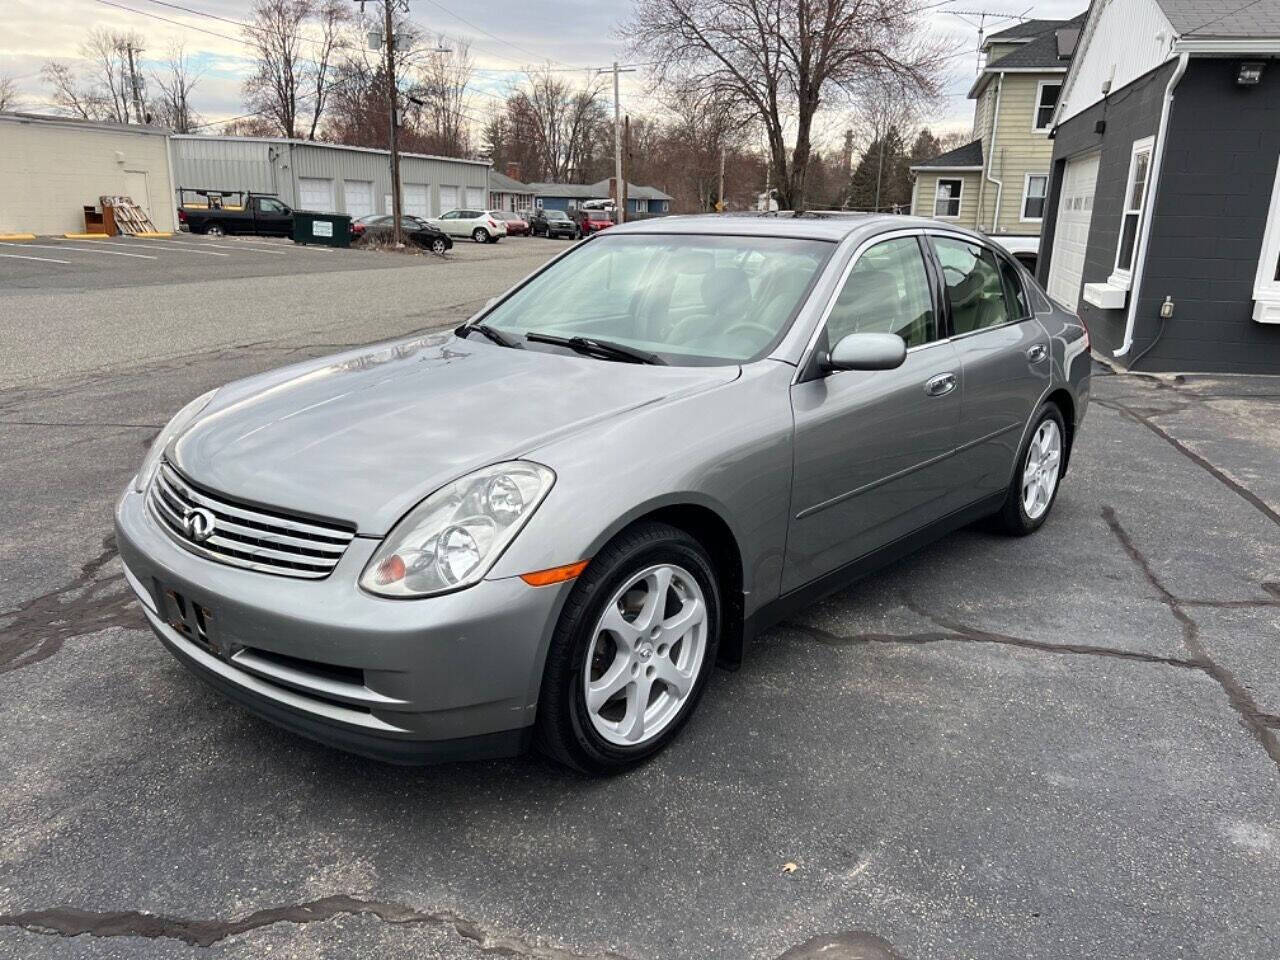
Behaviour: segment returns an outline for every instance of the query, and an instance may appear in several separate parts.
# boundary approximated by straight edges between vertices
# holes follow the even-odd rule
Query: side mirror
[[[843,337],[831,350],[823,365],[824,372],[851,370],[883,370],[894,369],[902,365],[906,356],[906,343],[898,334],[882,333],[854,333]]]

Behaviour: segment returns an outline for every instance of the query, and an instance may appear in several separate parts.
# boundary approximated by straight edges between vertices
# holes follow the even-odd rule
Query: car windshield
[[[544,214],[545,217],[550,220],[568,220],[568,215],[561,211],[549,211]]]
[[[666,362],[680,366],[747,362],[763,356],[782,336],[835,245],[821,240],[697,235],[601,235],[551,265],[482,317],[486,325],[514,335],[536,332],[566,337],[579,336],[601,339],[659,355]]]

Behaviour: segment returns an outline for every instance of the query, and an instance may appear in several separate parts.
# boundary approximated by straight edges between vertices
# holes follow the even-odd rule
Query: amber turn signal
[[[583,560],[575,563],[520,575],[521,579],[531,586],[544,586],[571,580],[579,576],[586,567],[589,561]]]

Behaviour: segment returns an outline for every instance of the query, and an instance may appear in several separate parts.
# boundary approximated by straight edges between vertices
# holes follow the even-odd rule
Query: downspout
[[[1003,184],[1002,180],[991,175],[992,164],[996,153],[996,140],[1002,92],[1004,73],[1000,73],[997,82],[997,90],[992,122],[989,155],[986,159],[986,165],[985,180],[995,185],[997,189],[994,212],[991,224],[991,233],[996,232],[1000,210]],[[979,211],[978,226],[981,230],[981,211]]]
[[[1143,277],[1151,227],[1155,212],[1155,203],[1162,172],[1168,123],[1175,89],[1186,71],[1189,60],[1189,53],[1185,51],[1180,54],[1177,65],[1167,83],[1151,164],[1152,176],[1147,188],[1147,196],[1144,202],[1136,260],[1131,277],[1125,332],[1122,345],[1112,353],[1115,358],[1127,355],[1133,345],[1139,291]]]

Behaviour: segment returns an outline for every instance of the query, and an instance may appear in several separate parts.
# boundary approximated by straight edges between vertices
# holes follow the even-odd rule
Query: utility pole
[[[398,112],[395,54],[395,39],[393,16],[393,0],[383,0],[384,14],[384,31],[385,69],[387,77],[387,88],[390,126],[389,139],[393,218],[393,242],[396,247],[403,246],[402,223],[402,199],[400,177],[400,160],[398,152]]]
[[[725,158],[726,152],[723,143],[720,152],[718,187],[716,209],[718,213],[724,212],[724,186]]]
[[[620,68],[619,63],[615,60],[612,65],[614,96],[615,196],[617,224],[625,222],[625,209],[622,154],[622,148],[621,141],[622,137],[620,111],[619,74],[625,72],[635,72],[635,68]],[[607,72],[607,68],[599,68],[597,74]]]
[[[125,49],[129,70],[133,104],[136,122],[141,126],[145,123],[139,79],[136,68],[134,54],[134,47],[130,39],[125,45]]]
[[[631,158],[630,133],[630,119],[628,114],[624,119],[624,127],[623,150],[624,162],[622,171],[621,192],[622,200],[621,207],[625,212],[629,190],[629,179],[632,167]]]

